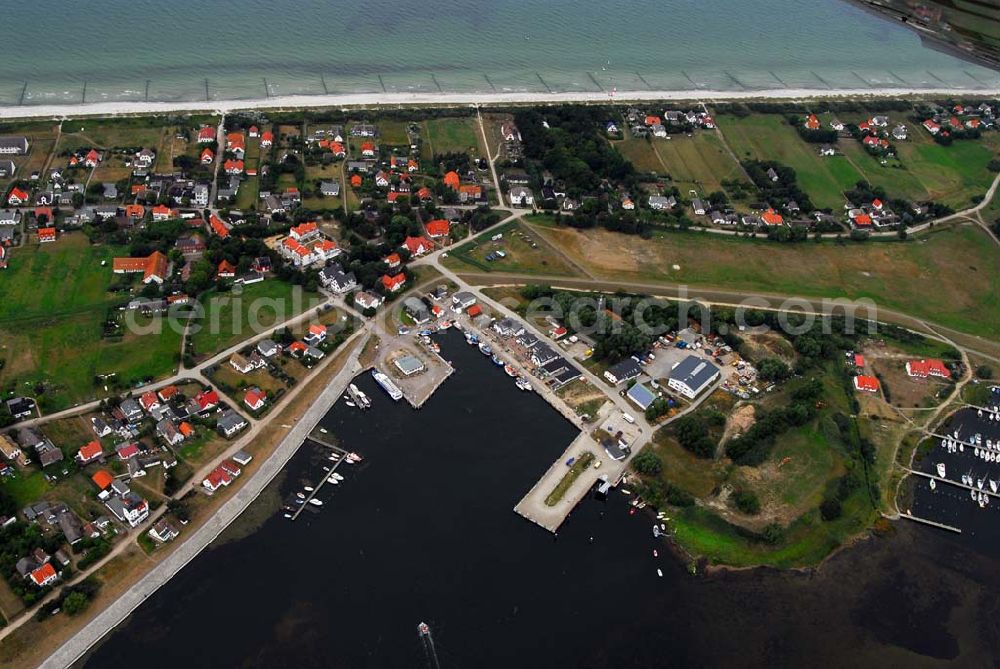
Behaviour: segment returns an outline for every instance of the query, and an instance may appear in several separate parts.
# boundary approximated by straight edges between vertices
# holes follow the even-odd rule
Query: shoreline
[[[753,100],[767,101],[866,98],[891,98],[933,96],[966,97],[1000,97],[1000,88],[884,88],[830,89],[789,88],[734,91],[711,90],[629,91],[613,94],[605,92],[574,92],[552,93],[527,92],[487,93],[355,93],[312,95],[304,94],[252,99],[164,102],[129,102],[125,101],[64,104],[25,105],[0,107],[0,119],[65,118],[124,115],[149,115],[191,112],[231,113],[239,111],[288,110],[315,108],[340,108],[392,106],[461,106],[530,105],[570,103],[601,103],[618,104],[655,101],[718,102]]]

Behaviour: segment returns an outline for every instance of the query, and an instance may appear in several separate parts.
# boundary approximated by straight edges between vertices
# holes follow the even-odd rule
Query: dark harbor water
[[[432,626],[441,668],[579,667],[938,666],[946,658],[958,666],[990,666],[1000,632],[997,591],[1000,574],[995,550],[974,550],[965,538],[901,523],[891,538],[873,539],[837,555],[818,572],[796,573],[761,570],[693,576],[652,537],[649,517],[628,515],[625,498],[616,492],[605,504],[589,498],[571,516],[556,539],[513,513],[514,504],[574,436],[574,429],[540,398],[516,390],[510,380],[475,350],[449,334],[442,347],[458,369],[420,412],[390,401],[366,376],[359,381],[376,405],[365,415],[338,403],[327,416],[323,426],[367,459],[355,468],[340,467],[346,483],[322,489],[323,509],[292,524],[275,511],[255,533],[211,547],[153,596],[82,663],[94,668],[257,667],[429,667],[415,627],[424,620]],[[324,456],[307,446],[298,452],[281,484],[283,497],[320,475]]]

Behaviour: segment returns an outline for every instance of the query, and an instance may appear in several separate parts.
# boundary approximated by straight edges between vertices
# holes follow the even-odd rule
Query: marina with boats
[[[910,508],[903,510],[904,517],[927,522],[963,534],[998,533],[990,513],[1000,511],[1000,395],[995,387],[988,406],[966,406],[955,411],[927,436],[922,456],[916,459],[909,471],[913,477]]]

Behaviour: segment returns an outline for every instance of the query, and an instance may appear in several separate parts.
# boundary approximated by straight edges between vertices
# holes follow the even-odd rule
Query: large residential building
[[[168,267],[168,259],[164,254],[155,250],[150,256],[143,258],[119,257],[113,259],[112,269],[115,274],[124,274],[143,273],[142,283],[147,284],[154,282],[162,284],[167,277]]]

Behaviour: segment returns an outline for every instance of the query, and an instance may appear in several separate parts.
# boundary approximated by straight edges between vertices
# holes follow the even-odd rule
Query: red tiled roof
[[[38,228],[38,236],[40,240],[54,240],[56,237],[56,229],[53,227],[48,227],[44,228]]]
[[[217,275],[221,277],[231,277],[235,275],[236,269],[228,260],[223,259],[219,264],[217,270]]]
[[[446,173],[443,179],[444,184],[458,191],[460,184],[460,177],[456,171],[450,171]]]
[[[222,238],[227,238],[230,234],[228,229],[222,221],[214,212],[210,217],[209,222],[215,234]]]
[[[40,586],[57,575],[55,570],[50,561],[31,572],[31,578],[36,585]]]
[[[246,392],[244,398],[244,403],[252,409],[256,408],[266,400],[266,393],[257,388],[252,388]]]
[[[937,359],[925,359],[921,360],[910,361],[906,363],[907,372],[910,376],[923,378],[929,376],[936,376],[944,378],[951,378],[951,372],[941,360]]]
[[[450,222],[444,219],[436,219],[427,223],[426,226],[427,233],[432,237],[437,237],[448,236],[450,229]]]
[[[384,260],[388,266],[394,266],[400,264],[401,259],[398,253],[394,253],[387,255]]]
[[[783,217],[772,209],[769,209],[762,214],[761,219],[765,224],[774,226],[783,224]]]
[[[114,478],[108,471],[101,469],[91,476],[92,480],[101,490],[108,488],[114,480]]]
[[[407,236],[403,245],[414,255],[418,255],[433,248],[433,243],[422,237],[413,237]]]
[[[860,391],[871,392],[873,393],[878,391],[879,387],[879,382],[877,378],[872,376],[861,375],[854,378],[854,384],[856,389]]]
[[[18,187],[14,187],[11,191],[9,197],[9,201],[13,201],[17,200],[22,201],[26,201],[29,197],[29,193],[23,190]]]
[[[473,304],[466,310],[467,316],[474,317],[479,315],[483,312],[479,304]]]
[[[180,424],[178,429],[183,436],[187,438],[194,434],[194,429],[190,423],[184,421],[180,423]]]
[[[855,366],[860,367],[865,367],[865,362],[864,358],[862,354],[855,354],[854,358],[854,362]]]
[[[203,391],[196,395],[195,399],[202,411],[213,406],[218,405],[219,401],[218,392],[213,389],[208,391]]]
[[[383,275],[381,281],[384,288],[389,291],[392,292],[399,289],[406,282],[406,278],[404,274],[400,273],[393,276]]]
[[[125,460],[139,453],[139,448],[137,444],[133,443],[129,443],[118,448],[116,452],[118,456],[121,460]]]
[[[291,228],[289,232],[295,236],[302,237],[314,232],[318,230],[318,225],[314,222],[305,222]]]
[[[170,385],[161,389],[158,393],[160,400],[167,401],[176,395],[180,390],[174,385]]]
[[[120,257],[113,259],[113,273],[143,273],[143,282],[147,281],[150,277],[155,277],[162,281],[166,279],[168,266],[168,259],[164,254],[155,250],[150,256],[143,258]]]
[[[86,461],[99,457],[104,452],[99,441],[94,440],[79,449],[78,454],[81,460]]]

